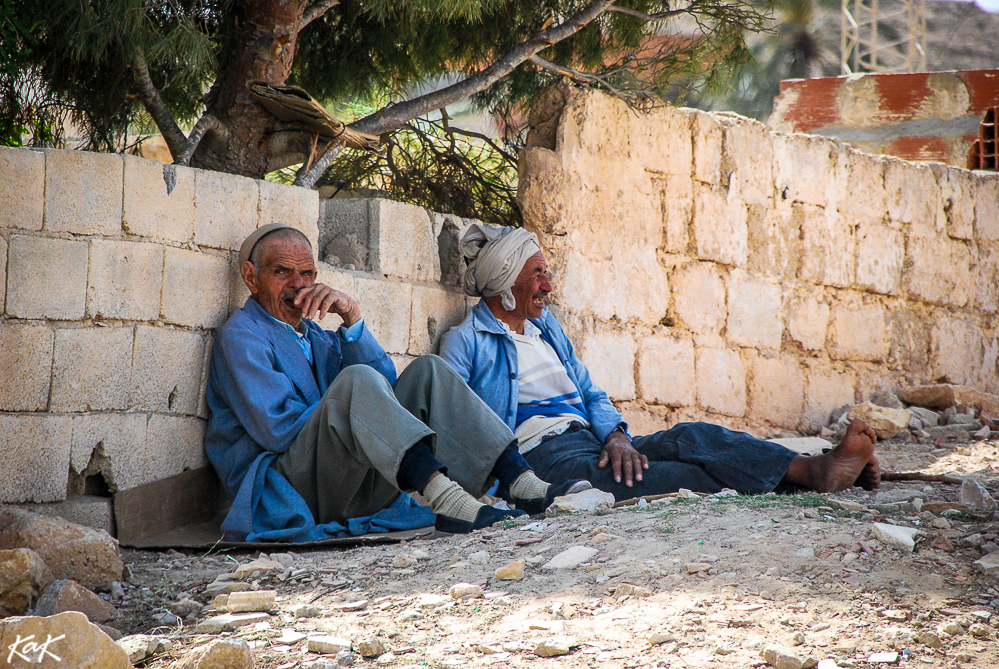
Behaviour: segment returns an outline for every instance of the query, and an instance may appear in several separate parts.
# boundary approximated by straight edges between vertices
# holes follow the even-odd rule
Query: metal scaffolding
[[[925,0],[841,0],[842,6],[841,25],[841,72],[846,75],[863,72],[887,73],[924,71],[926,66],[925,41]]]

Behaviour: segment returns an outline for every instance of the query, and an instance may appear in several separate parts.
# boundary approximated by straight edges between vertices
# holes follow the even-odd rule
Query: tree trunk
[[[253,99],[248,89],[248,83],[257,79],[282,86],[289,76],[297,48],[297,39],[308,0],[244,0],[234,4],[229,32],[230,37],[220,56],[219,75],[206,96],[206,112],[218,119],[227,132],[209,132],[199,145],[191,160],[190,166],[260,178],[274,169],[305,160],[309,147],[307,135],[299,131],[284,130],[281,123]]]

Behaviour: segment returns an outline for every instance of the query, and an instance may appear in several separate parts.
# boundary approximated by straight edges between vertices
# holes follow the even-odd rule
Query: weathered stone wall
[[[402,368],[414,356],[434,350],[442,332],[466,314],[466,298],[441,284],[437,236],[455,236],[466,223],[393,202],[345,200],[319,202],[317,192],[230,175],[168,166],[136,157],[67,151],[38,151],[3,148],[0,157],[0,503],[57,502],[71,497],[74,504],[62,507],[71,519],[105,527],[109,525],[110,504],[80,505],[78,495],[104,493],[125,490],[206,465],[203,443],[207,413],[203,396],[214,333],[248,295],[236,268],[238,244],[257,226],[278,220],[299,227],[319,247],[319,219],[338,221],[363,236],[370,264],[351,272],[320,263],[320,279],[357,297],[368,325]],[[329,316],[322,325],[335,329],[340,318]]]
[[[759,123],[737,116],[671,108],[640,116],[606,95],[556,89],[536,107],[528,149],[521,156],[520,201],[528,228],[540,233],[554,274],[554,303],[592,374],[641,431],[697,417],[771,433],[783,429],[817,430],[833,409],[904,384],[946,379],[996,393],[999,234],[999,176],[861,153],[823,137],[772,133]]]

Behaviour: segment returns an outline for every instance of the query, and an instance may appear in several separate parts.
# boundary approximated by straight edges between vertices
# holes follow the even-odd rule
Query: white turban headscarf
[[[507,311],[513,311],[517,305],[511,289],[527,260],[541,250],[536,234],[520,228],[499,228],[473,224],[460,241],[460,249],[467,262],[464,278],[464,290],[467,295],[478,297],[502,296],[501,305]]]

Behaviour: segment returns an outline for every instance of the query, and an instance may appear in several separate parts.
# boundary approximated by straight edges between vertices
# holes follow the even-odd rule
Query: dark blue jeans
[[[548,482],[557,484],[570,479],[586,479],[596,488],[611,493],[619,500],[646,495],[664,494],[686,488],[696,492],[714,493],[724,488],[731,488],[746,494],[772,492],[780,483],[796,453],[780,445],[758,439],[746,433],[734,431],[707,423],[680,423],[668,430],[633,438],[633,447],[649,459],[649,469],[642,472],[643,480],[629,489],[623,482],[615,482],[612,467],[597,468],[603,445],[590,430],[574,424],[564,433],[543,439],[539,445],[526,454],[525,458],[539,477]]]

